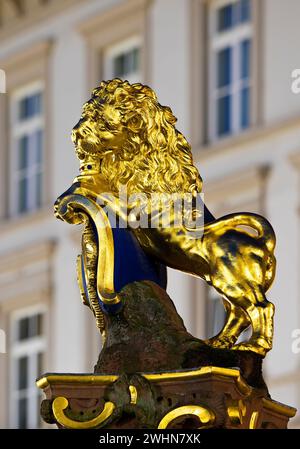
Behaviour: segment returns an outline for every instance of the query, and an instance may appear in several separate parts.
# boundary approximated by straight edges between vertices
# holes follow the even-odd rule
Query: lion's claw
[[[205,343],[215,348],[220,348],[227,349],[232,348],[236,340],[235,338],[233,342],[233,339],[227,338],[220,338],[212,337],[212,338],[205,340]]]
[[[236,345],[231,348],[233,350],[246,351],[253,352],[264,357],[265,357],[268,351],[272,349],[272,344],[263,338],[261,337],[257,339],[252,341],[241,343]]]

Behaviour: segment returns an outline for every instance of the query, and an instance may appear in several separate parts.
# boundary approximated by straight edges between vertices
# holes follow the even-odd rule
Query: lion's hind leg
[[[255,297],[256,301],[251,301],[247,298],[242,298],[241,306],[247,313],[251,321],[252,329],[252,334],[250,339],[246,342],[244,342],[233,347],[236,350],[243,350],[252,351],[264,357],[268,351],[272,349],[273,335],[273,320],[275,309],[274,305],[266,299],[265,295],[261,288],[257,286],[255,290],[253,286],[253,296]]]
[[[247,314],[241,307],[237,306],[232,302],[230,301],[224,296],[223,302],[226,312],[226,318],[225,323],[221,331],[215,336],[205,341],[210,345],[217,348],[231,348],[236,342],[241,333],[251,324],[251,322]]]

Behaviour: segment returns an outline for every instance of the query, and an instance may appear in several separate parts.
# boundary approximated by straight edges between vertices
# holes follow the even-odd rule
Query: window
[[[111,79],[116,77],[124,80],[128,80],[130,83],[139,82],[141,81],[141,60],[140,62],[141,47],[140,40],[135,37],[118,44],[111,47],[105,52],[104,63],[104,75],[105,79]]]
[[[223,327],[225,322],[225,318],[226,314],[221,295],[219,295],[213,287],[207,286],[206,322],[206,335],[208,339],[218,334]]]
[[[41,85],[37,85],[20,90],[12,96],[11,111],[12,130],[11,143],[11,200],[10,209],[11,215],[18,215],[32,211],[41,207],[43,195],[43,136],[44,132],[43,113],[43,93]]]
[[[216,0],[210,10],[210,70],[209,83],[210,99],[209,103],[210,107],[209,134],[211,141],[228,135],[235,134],[249,127],[251,123],[251,47],[252,43],[251,8],[251,0]]]
[[[35,428],[39,427],[40,421],[40,409],[41,395],[35,383],[36,378],[42,374],[43,370],[43,360],[46,343],[45,344],[44,325],[44,310],[38,309],[29,312],[23,312],[14,316],[12,322],[11,364],[11,405],[10,409],[11,423],[11,427],[16,428]]]

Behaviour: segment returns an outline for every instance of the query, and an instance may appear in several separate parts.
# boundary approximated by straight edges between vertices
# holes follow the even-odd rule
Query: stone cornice
[[[20,52],[12,54],[7,58],[0,61],[1,67],[7,72],[20,68],[24,63],[27,64],[31,62],[30,60],[39,60],[43,58],[47,57],[51,48],[52,40],[47,40],[49,41],[40,42],[35,45],[29,47]]]
[[[100,14],[85,21],[78,26],[78,31],[87,37],[100,33],[105,28],[110,27],[110,24],[122,19],[124,16],[128,16],[135,15],[146,8],[153,0],[128,0],[122,3],[104,11]]]
[[[209,181],[204,183],[204,188],[203,190],[206,197],[212,202],[220,200],[222,198],[229,198],[237,194],[241,194],[244,192],[253,192],[253,196],[259,192],[263,183],[266,179],[269,171],[269,166],[259,165],[237,173],[229,174],[216,180]]]
[[[53,240],[48,240],[25,246],[18,249],[9,253],[5,253],[0,255],[0,273],[2,274],[19,270],[20,268],[24,268],[26,265],[30,265],[41,261],[50,259],[53,253],[57,243]]]
[[[31,228],[36,225],[42,225],[44,221],[46,221],[49,219],[54,220],[52,208],[54,207],[52,205],[48,204],[43,207],[43,208],[31,213],[26,214],[23,216],[18,216],[14,218],[7,218],[0,220],[0,234],[2,239],[6,233],[12,234],[13,232],[17,232],[21,229],[27,228]]]
[[[194,161],[196,164],[208,161],[226,154],[232,154],[237,152],[241,153],[249,149],[249,145],[253,146],[256,142],[260,142],[264,139],[271,139],[279,135],[300,129],[300,116],[297,115],[266,126],[262,126],[254,127],[238,135],[225,138],[214,144],[210,144],[196,147],[193,148]]]
[[[36,297],[40,299],[48,297],[50,293],[52,285],[51,277],[52,269],[52,257],[57,244],[54,240],[46,240],[24,246],[14,251],[0,255],[0,305],[8,303],[7,307],[13,306],[12,300],[20,301],[24,302],[25,298],[30,302]]]
[[[87,2],[87,0],[31,0],[27,1],[21,0],[1,0],[0,5],[0,41],[2,42],[7,38],[13,36],[27,28],[35,25],[43,20],[45,20],[54,15],[59,13],[68,7],[73,7],[77,4]]]

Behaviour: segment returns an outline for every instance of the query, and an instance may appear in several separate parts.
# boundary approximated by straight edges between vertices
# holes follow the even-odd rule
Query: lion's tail
[[[254,229],[257,233],[256,238],[261,240],[271,254],[273,252],[276,244],[276,238],[275,233],[271,224],[265,218],[260,215],[252,213],[240,213],[238,214],[230,214],[223,217],[205,226],[204,234],[205,233],[211,230],[217,231],[218,228],[224,230],[224,228],[229,230],[241,226],[247,226]]]

